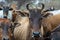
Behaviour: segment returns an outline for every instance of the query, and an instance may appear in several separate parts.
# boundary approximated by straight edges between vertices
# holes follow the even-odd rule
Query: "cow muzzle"
[[[34,37],[39,38],[40,36],[40,32],[33,32],[33,36],[31,37]]]
[[[8,36],[4,36],[3,35],[2,40],[9,40],[9,37]]]

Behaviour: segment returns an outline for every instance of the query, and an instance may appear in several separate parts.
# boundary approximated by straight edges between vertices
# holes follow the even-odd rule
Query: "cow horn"
[[[30,3],[29,2],[26,6],[27,10],[31,10],[29,8]]]
[[[45,9],[44,8],[44,5],[45,4],[41,3],[42,7],[41,10]]]
[[[31,10],[29,8],[29,5],[32,3],[28,3],[26,6],[27,10]],[[45,4],[41,3],[42,7],[41,10],[45,9],[44,8],[44,5]]]

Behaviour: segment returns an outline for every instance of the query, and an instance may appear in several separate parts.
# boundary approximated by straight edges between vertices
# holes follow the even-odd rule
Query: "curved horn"
[[[29,8],[30,3],[29,2],[26,6],[27,10],[31,10]]]
[[[29,8],[29,5],[32,3],[28,3],[26,6],[27,10],[31,10]],[[41,10],[43,10],[45,6],[42,2],[41,4],[42,6]]]
[[[42,7],[41,10],[43,10],[45,6],[43,5],[45,4],[41,3]]]

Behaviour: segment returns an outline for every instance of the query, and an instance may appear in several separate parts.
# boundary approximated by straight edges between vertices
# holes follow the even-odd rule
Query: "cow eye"
[[[33,21],[33,19],[31,18],[29,18],[31,24]]]

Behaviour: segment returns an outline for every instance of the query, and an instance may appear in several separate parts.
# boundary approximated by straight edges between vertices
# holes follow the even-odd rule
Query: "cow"
[[[34,38],[31,37],[37,37],[35,40],[37,39],[38,40],[37,38],[39,38],[40,32],[38,31],[39,30],[39,27],[38,24],[35,26],[35,27],[33,27],[35,24],[33,22],[28,22],[31,21],[29,17],[27,17],[27,19],[25,19],[25,22],[22,19],[21,26],[16,27],[14,31],[14,35],[17,40],[31,40],[31,39],[34,40]],[[39,14],[40,12],[39,12],[40,10],[37,9],[35,10],[35,9],[33,9],[31,10],[31,14],[29,15],[31,17],[32,15],[31,14],[35,13],[35,15],[34,14],[32,18],[34,18],[34,17],[36,18],[39,19],[40,14]],[[36,21],[38,23],[38,20],[35,19],[33,21]],[[31,24],[32,23],[32,25],[29,26],[29,24]],[[19,21],[21,18],[18,18]],[[18,32],[20,33],[17,35]],[[42,6],[45,6],[42,4]],[[43,9],[43,7],[42,8],[41,10]],[[21,31],[19,32],[19,30]],[[20,38],[19,36],[21,36]],[[38,13],[38,16],[37,13]],[[22,24],[22,23],[24,23]],[[30,26],[32,26],[30,27]],[[25,29],[23,30],[23,29]],[[30,11],[29,12],[30,12]],[[36,12],[35,12],[36,11]],[[37,11],[38,11],[38,12]],[[36,15],[37,15],[37,16]],[[36,17],[35,16],[36,16]],[[23,18],[24,19],[24,18]],[[33,24],[34,24],[34,25]],[[37,27],[36,26],[37,26]],[[18,28],[19,28],[19,29]],[[17,29],[18,29],[18,30]],[[16,32],[17,31],[17,32]],[[25,34],[24,33],[25,33]],[[24,34],[24,35],[23,35]],[[31,35],[30,35],[31,34]]]
[[[7,6],[3,6],[5,7],[0,8],[0,18],[4,18],[5,17],[11,20],[12,20],[12,11],[13,9]]]
[[[26,21],[25,22],[22,21],[23,23],[21,26],[17,26],[14,31],[14,36],[16,38],[16,40],[31,40],[32,39],[32,40],[44,40],[46,37],[49,36],[52,30],[58,26],[60,25],[60,14],[54,15],[54,16],[50,16],[49,18],[47,18],[49,15],[45,15],[42,12],[43,9],[44,9],[44,4],[41,3],[42,4],[42,9],[39,9],[37,8],[37,9],[29,9],[29,6],[30,4],[27,4],[26,8],[27,7],[27,10],[29,10],[29,17],[26,19],[27,20],[27,22]],[[43,34],[41,33],[41,27],[43,27],[43,31],[42,30]],[[18,18],[18,20],[21,20]],[[24,23],[26,23],[25,25]],[[49,35],[47,35],[48,33]],[[42,34],[42,35],[41,34]]]
[[[17,25],[15,29],[14,30],[14,36],[15,40],[29,40],[27,38],[29,33],[28,29],[29,30],[31,29],[27,26],[29,26],[29,21],[28,17],[24,17],[18,16],[17,21],[19,24],[21,24],[21,25]],[[24,30],[23,31],[23,29],[24,29]],[[23,36],[23,34],[24,34],[24,35]]]
[[[14,15],[12,12],[13,9],[7,6],[2,7],[4,8],[0,8],[0,16],[1,14],[0,19],[0,28],[2,29],[1,33],[2,37],[1,35],[2,39],[0,40],[12,40],[13,37],[11,36],[13,35],[12,30],[13,32],[12,27],[15,25],[12,25],[12,18],[13,20],[12,15]]]
[[[1,35],[0,36],[0,40],[12,40],[12,36],[11,29],[10,30],[11,26],[11,21],[7,19],[3,18],[4,19],[0,18],[0,27],[1,31],[0,29]]]
[[[52,32],[52,30],[56,28],[56,27],[60,25],[60,21],[58,20],[60,20],[59,15],[60,17],[60,14],[59,14],[52,16],[43,20],[41,21],[43,21],[42,24],[44,28],[44,31],[46,32],[44,32],[46,36],[46,33],[51,32]],[[45,27],[46,27],[46,28],[45,29]]]

